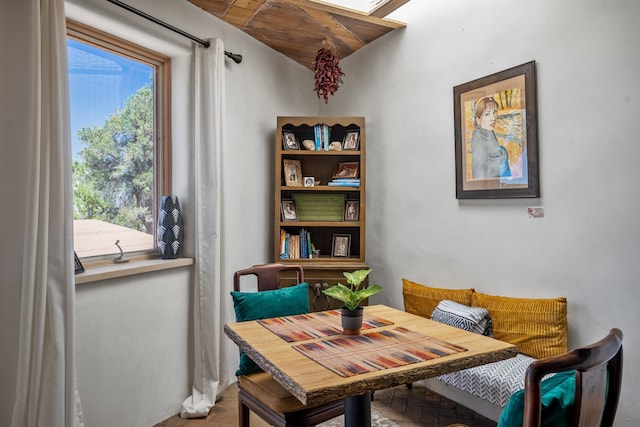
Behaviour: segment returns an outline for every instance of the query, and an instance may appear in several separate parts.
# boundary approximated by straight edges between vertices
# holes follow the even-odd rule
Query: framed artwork
[[[527,63],[454,87],[454,110],[456,193],[456,199],[469,199],[539,197],[539,181],[535,60]]]
[[[84,272],[85,270],[79,258],[75,252],[74,250],[74,264],[75,274],[78,274]]]
[[[300,145],[298,140],[296,136],[293,132],[287,131],[283,131],[283,139],[282,137],[283,144],[283,148],[286,150],[300,150]]]
[[[298,216],[294,200],[281,200],[281,207],[282,221],[298,221]]]
[[[332,178],[334,179],[345,178],[358,178],[359,164],[358,162],[340,162]]]
[[[359,200],[348,200],[345,202],[344,221],[359,221],[359,204],[360,206]]]
[[[304,187],[314,187],[315,181],[314,177],[304,177]]]
[[[347,234],[334,234],[333,237],[332,247],[332,251],[331,256],[334,258],[349,258],[350,254],[351,235]]]
[[[283,159],[284,170],[285,182],[286,186],[295,187],[302,187],[302,177],[301,164],[299,160]]]
[[[359,132],[357,131],[348,131],[345,136],[343,142],[342,149],[345,150],[358,150],[359,146]]]

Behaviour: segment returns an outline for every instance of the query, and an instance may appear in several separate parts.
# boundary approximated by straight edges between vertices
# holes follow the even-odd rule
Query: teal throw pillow
[[[310,311],[307,282],[304,282],[296,285],[275,290],[256,292],[240,292],[232,291],[231,295],[233,299],[235,313],[237,322],[254,320],[308,313]],[[240,364],[239,368],[236,372],[236,376],[257,372],[261,370],[250,358],[243,353],[240,354]]]
[[[541,427],[562,427],[569,426],[569,421],[570,410],[575,401],[575,371],[564,371],[542,381],[540,385],[542,410],[541,413]],[[520,390],[511,396],[499,419],[498,427],[521,427],[523,424],[524,408],[524,390]]]

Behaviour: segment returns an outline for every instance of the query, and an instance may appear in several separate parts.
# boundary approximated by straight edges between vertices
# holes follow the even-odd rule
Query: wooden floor
[[[372,404],[372,410],[391,420],[401,427],[444,427],[463,424],[472,427],[495,427],[496,423],[479,415],[468,409],[438,395],[416,383],[411,389],[401,386],[375,392]],[[182,419],[177,415],[155,425],[154,427],[223,427],[238,426],[237,388],[232,384],[217,402],[207,418],[188,420]],[[269,425],[251,413],[251,427],[265,427]]]

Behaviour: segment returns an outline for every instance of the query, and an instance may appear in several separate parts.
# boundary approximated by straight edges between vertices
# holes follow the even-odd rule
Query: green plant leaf
[[[372,270],[370,269],[368,270],[358,270],[351,273],[352,272],[343,272],[343,274],[346,278],[347,279],[347,283],[351,285],[355,285],[357,287],[360,285]]]
[[[338,300],[346,303],[349,299],[352,293],[350,289],[343,285],[339,283],[324,290],[323,289],[323,293]]]
[[[363,280],[364,280],[371,270],[359,270],[352,273],[347,272],[343,273],[347,279],[351,287],[348,287],[340,283],[325,290],[323,290],[323,293],[331,297],[344,303],[345,307],[351,310],[355,310],[365,300],[369,297],[383,290],[382,286],[376,285],[371,285],[362,289],[358,289]]]

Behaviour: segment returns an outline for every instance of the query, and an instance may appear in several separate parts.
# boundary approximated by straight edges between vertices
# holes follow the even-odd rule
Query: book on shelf
[[[280,234],[281,242],[280,255],[280,259],[306,259],[311,258],[312,250],[314,246],[311,240],[311,233],[307,230],[303,228],[297,233],[289,233],[282,228]]]
[[[360,179],[354,178],[353,179],[347,178],[336,178],[331,181],[327,182],[329,186],[344,186],[359,187],[360,185]]]
[[[315,145],[316,151],[327,151],[329,146],[330,130],[329,126],[325,124],[315,124],[314,129]]]

